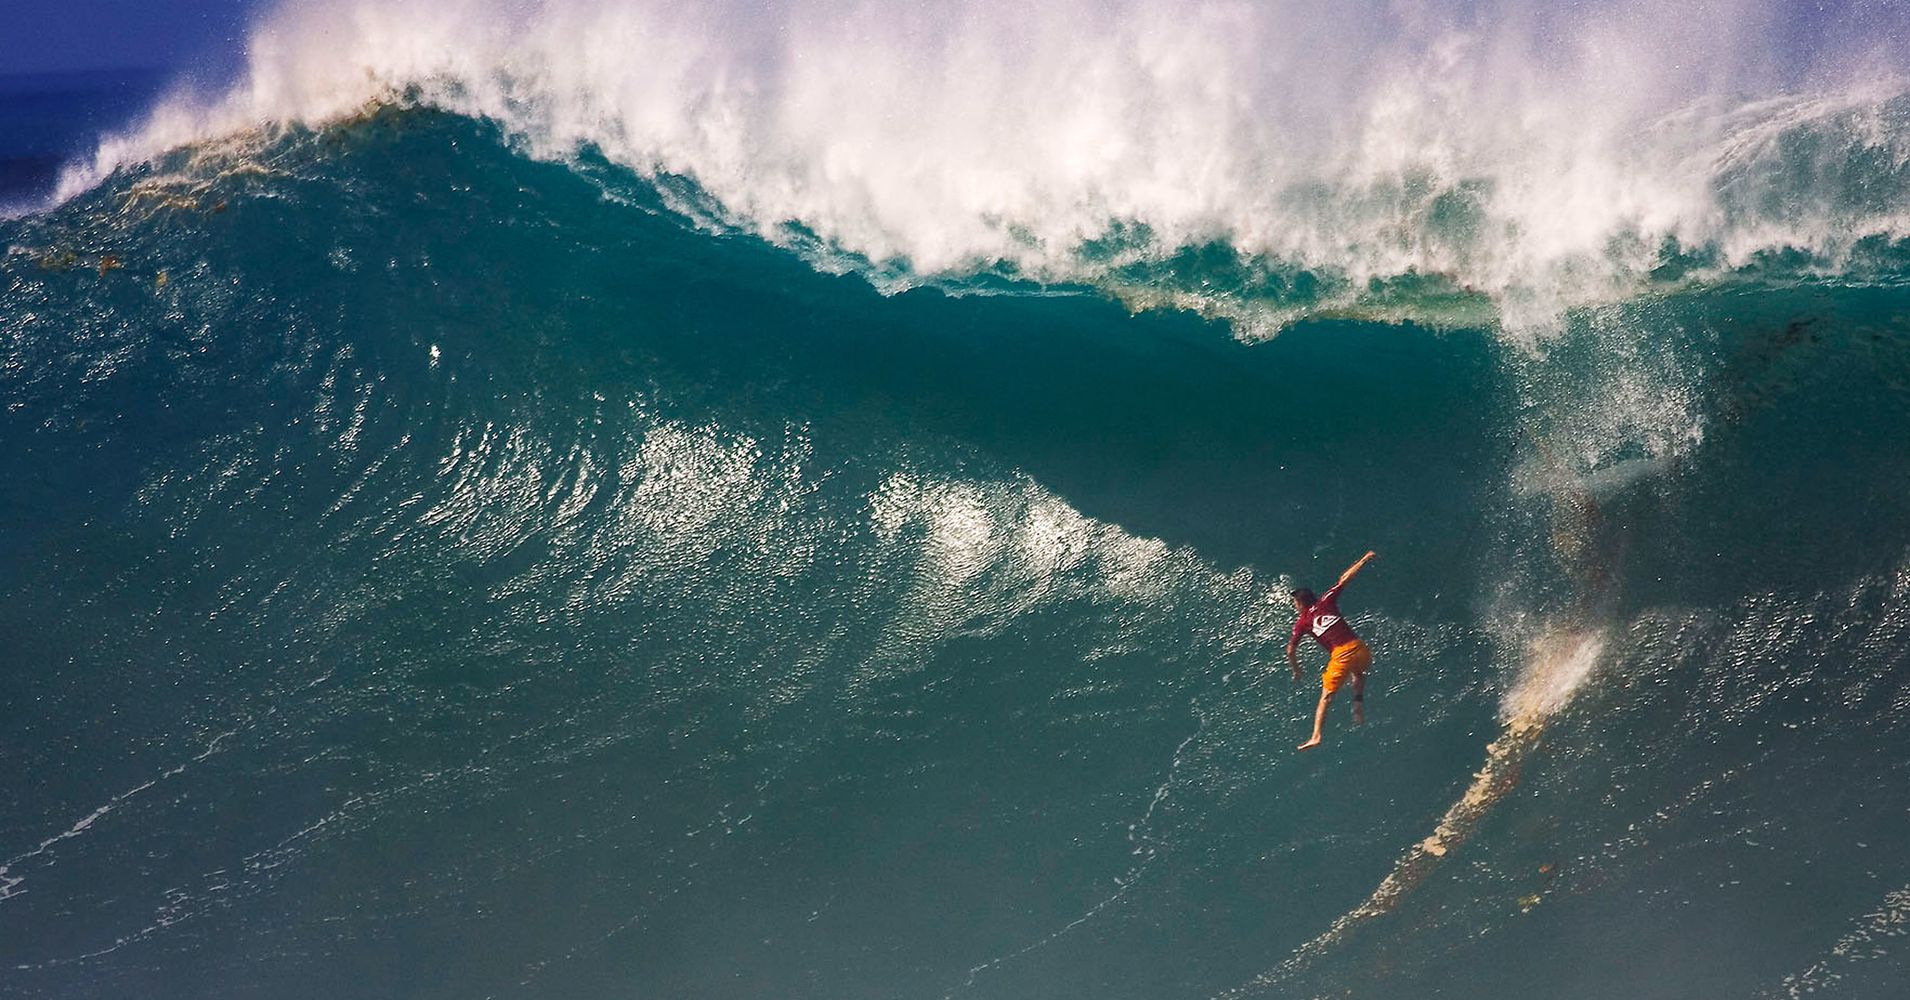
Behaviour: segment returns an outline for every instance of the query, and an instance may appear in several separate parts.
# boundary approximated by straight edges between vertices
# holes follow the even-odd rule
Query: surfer
[[[1296,682],[1302,675],[1296,653],[1303,634],[1309,633],[1330,655],[1322,679],[1322,689],[1311,738],[1297,749],[1308,750],[1322,743],[1322,729],[1331,700],[1350,675],[1353,687],[1353,718],[1356,725],[1364,722],[1363,704],[1365,676],[1371,661],[1370,649],[1352,632],[1337,606],[1338,593],[1376,554],[1370,550],[1343,573],[1335,584],[1317,599],[1312,591],[1301,587],[1290,592],[1298,615],[1285,653]]]

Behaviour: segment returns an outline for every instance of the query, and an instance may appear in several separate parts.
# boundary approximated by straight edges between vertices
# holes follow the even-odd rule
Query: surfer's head
[[[1297,610],[1303,611],[1312,606],[1317,601],[1317,597],[1311,590],[1304,588],[1296,588],[1289,592]]]

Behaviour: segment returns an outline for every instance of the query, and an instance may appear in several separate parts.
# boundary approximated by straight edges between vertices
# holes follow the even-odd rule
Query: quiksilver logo
[[[1315,635],[1322,635],[1335,624],[1340,621],[1339,615],[1318,615],[1314,621],[1312,630]]]

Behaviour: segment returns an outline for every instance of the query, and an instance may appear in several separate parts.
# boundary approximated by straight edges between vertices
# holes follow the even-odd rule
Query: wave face
[[[1487,4],[1452,13],[1115,5],[1018,15],[985,4],[899,22],[875,7],[511,6],[294,7],[258,29],[248,74],[227,94],[175,97],[69,177],[60,205],[0,225],[0,695],[8,706],[0,784],[0,966],[9,995],[527,997],[1802,996],[1897,997],[1910,971],[1897,940],[1910,890],[1910,507],[1910,287],[1894,228],[1903,100],[1862,21],[1791,22],[1749,5],[1512,15]],[[1381,552],[1345,600],[1376,656],[1367,726],[1333,717],[1324,750],[1298,755],[1315,692],[1284,677],[1287,585],[1322,585],[1367,547]],[[1787,38],[1809,57],[1760,65]]]

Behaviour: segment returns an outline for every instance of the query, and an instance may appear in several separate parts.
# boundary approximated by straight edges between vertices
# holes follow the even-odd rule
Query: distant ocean
[[[236,83],[195,91],[149,73],[8,80],[0,85],[0,559],[0,996],[27,998],[1135,998],[1902,998],[1910,986],[1910,144],[1910,87],[1891,65],[1895,22],[1781,35],[1761,5],[1180,5],[479,3],[295,3],[257,25]],[[1375,654],[1365,727],[1336,705],[1322,749],[1301,755],[1324,656],[1287,678],[1288,587],[1322,587],[1368,548],[1380,552],[1341,600]]]
[[[0,75],[0,207],[25,205],[43,201],[53,193],[62,166],[91,152],[102,133],[127,127],[154,102],[166,78],[156,70],[109,71]]]

